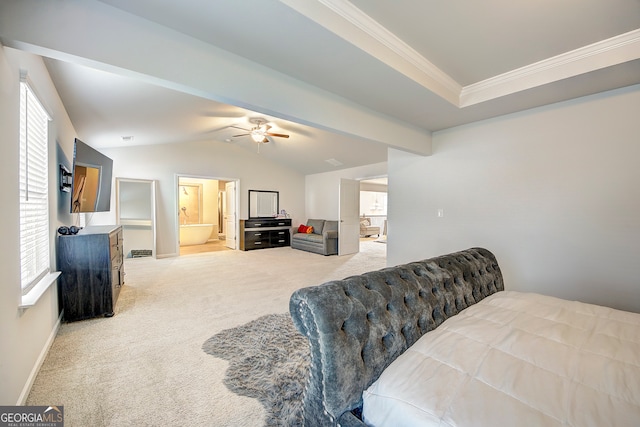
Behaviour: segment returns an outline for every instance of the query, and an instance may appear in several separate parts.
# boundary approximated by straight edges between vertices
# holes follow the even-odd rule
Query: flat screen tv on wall
[[[72,192],[70,213],[78,213],[104,212],[110,210],[113,160],[76,138],[74,142],[74,148],[72,182]]]

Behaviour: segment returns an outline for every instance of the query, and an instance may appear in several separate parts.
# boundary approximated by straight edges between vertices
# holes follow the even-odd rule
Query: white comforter
[[[640,314],[620,311],[598,306],[538,295],[506,291],[499,292],[464,310],[424,336],[386,369],[381,376],[363,395],[363,419],[370,426],[599,426],[640,426]]]

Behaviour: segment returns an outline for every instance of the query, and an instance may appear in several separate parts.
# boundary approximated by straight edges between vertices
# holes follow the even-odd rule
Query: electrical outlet
[[[444,217],[444,210],[441,208],[437,210],[437,216],[440,218]]]

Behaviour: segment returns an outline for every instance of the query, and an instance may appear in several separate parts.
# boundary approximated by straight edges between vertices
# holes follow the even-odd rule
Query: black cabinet
[[[61,273],[59,281],[59,300],[64,313],[64,321],[72,321],[103,316],[109,317],[113,315],[121,287],[124,283],[122,226],[93,226],[83,228],[77,235],[59,235],[57,243],[57,259],[58,269]]]
[[[250,220],[240,220],[240,250],[248,250],[277,247],[290,246],[290,237],[291,219],[250,219]]]

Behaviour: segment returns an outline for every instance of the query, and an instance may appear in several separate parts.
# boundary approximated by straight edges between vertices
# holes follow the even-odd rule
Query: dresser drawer
[[[267,220],[261,220],[257,219],[259,220],[246,220],[245,223],[245,228],[253,228],[268,227],[273,226],[270,224],[272,224],[271,220],[265,219]]]
[[[254,231],[250,230],[252,231],[245,231],[245,241],[248,242],[263,241],[261,240],[269,241],[269,231]]]
[[[112,265],[115,267],[119,267],[122,263],[123,257],[123,253],[122,255],[123,248],[122,231],[120,230],[115,232],[114,232],[109,235],[110,253]]]
[[[291,219],[281,219],[279,220],[274,220],[272,226],[277,227],[290,227],[291,225]]]
[[[287,227],[291,226],[291,219],[275,219],[267,218],[265,219],[253,219],[245,220],[244,225],[246,229],[254,228],[275,227]]]
[[[270,240],[269,237],[269,231],[245,231],[244,238],[244,242],[245,250],[265,248],[268,248]]]
[[[270,232],[270,242],[271,246],[290,246],[290,235],[289,230],[274,230]]]

